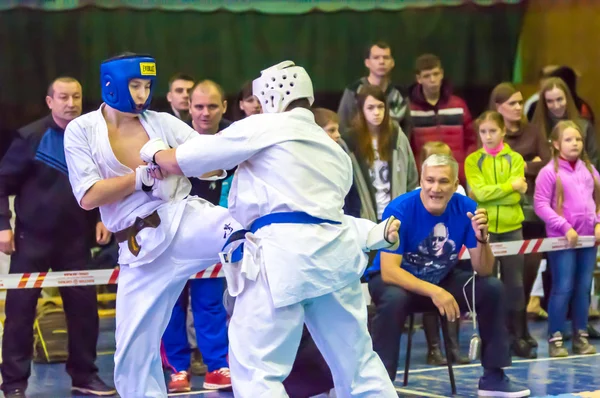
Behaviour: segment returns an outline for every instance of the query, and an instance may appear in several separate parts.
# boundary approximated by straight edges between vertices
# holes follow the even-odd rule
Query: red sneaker
[[[221,368],[221,369],[210,372],[206,374],[205,379],[203,386],[206,389],[210,389],[214,390],[223,389],[231,387],[231,383],[230,372],[229,368]]]
[[[170,393],[185,392],[191,392],[190,377],[186,371],[181,371],[176,373],[171,374],[171,380],[168,384],[168,390]]]

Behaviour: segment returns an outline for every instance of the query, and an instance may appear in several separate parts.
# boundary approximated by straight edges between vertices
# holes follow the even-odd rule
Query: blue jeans
[[[190,287],[191,304],[198,347],[209,372],[225,367],[229,367],[227,360],[228,348],[228,341],[226,320],[227,316],[222,300],[224,288],[224,278],[211,278],[209,279],[197,279],[189,281]],[[191,352],[188,341],[186,328],[187,300],[182,294],[173,310],[171,318],[163,336],[163,343],[168,363],[176,372],[189,370],[191,361]]]
[[[549,319],[548,324],[548,334],[552,335],[556,332],[565,332],[568,309],[570,303],[573,331],[587,330],[588,314],[593,271],[596,265],[596,247],[589,248],[571,249],[547,253],[552,279],[552,284],[548,308]]]

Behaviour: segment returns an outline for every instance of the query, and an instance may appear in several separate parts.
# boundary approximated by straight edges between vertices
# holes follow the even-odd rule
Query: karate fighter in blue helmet
[[[161,142],[162,147],[176,148],[198,135],[193,129],[172,115],[148,110],[156,82],[156,61],[150,56],[125,53],[103,62],[100,69],[103,102],[99,109],[73,120],[65,131],[65,152],[72,188],[79,205],[85,209],[99,208],[103,222],[118,240],[120,272],[116,307],[115,387],[122,398],[167,397],[160,353],[160,342],[174,305],[189,277],[220,261],[219,253],[233,231],[243,228],[226,210],[189,194],[191,184],[185,176],[169,175],[140,157],[140,150],[152,142]],[[373,248],[391,245],[384,240],[397,241],[397,224],[378,226],[360,219],[347,219],[357,237],[354,244],[367,250],[367,238],[371,239]],[[212,173],[188,174],[207,179],[222,178],[227,173],[217,171]],[[294,240],[295,232],[288,236]]]
[[[229,327],[231,379],[235,397],[287,397],[282,383],[291,370],[305,323],[332,372],[337,397],[398,397],[379,357],[374,353],[367,327],[367,304],[362,293],[360,279],[367,264],[365,250],[392,246],[392,242],[381,242],[387,223],[399,228],[398,221],[388,219],[374,229],[370,239],[343,214],[344,199],[352,184],[352,166],[348,155],[316,125],[310,108],[314,99],[312,82],[305,69],[288,60],[267,69],[253,83],[253,94],[258,97],[265,113],[245,118],[214,136],[198,136],[174,149],[160,139],[150,140],[141,150],[142,160],[159,166],[165,173],[190,176],[199,175],[215,170],[237,168],[229,195],[229,212],[245,229],[233,233],[221,254],[229,292],[236,300]]]

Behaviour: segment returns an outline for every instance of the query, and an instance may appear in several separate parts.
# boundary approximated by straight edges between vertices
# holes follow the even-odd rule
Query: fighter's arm
[[[86,210],[91,210],[101,206],[113,203],[121,200],[135,192],[135,173],[131,173],[127,175],[99,180],[94,183],[84,194],[79,201],[80,206]]]
[[[399,221],[393,217],[387,218],[382,223],[377,224],[367,219],[353,217],[348,215],[343,216],[356,232],[363,251],[368,252],[383,249],[389,249],[393,250],[398,247],[399,241],[399,237],[398,233],[400,225]]]
[[[66,128],[64,142],[65,156],[69,173],[69,178],[73,192],[80,206],[85,210],[89,210],[118,201],[133,193],[140,184],[141,180],[139,172],[113,178],[103,179],[95,162],[89,143],[80,127],[75,122],[71,122]]]
[[[163,129],[166,133],[169,142],[165,143],[163,149],[168,149],[175,148],[191,140],[200,134],[186,123],[174,116],[169,114],[162,114],[166,117],[161,120]],[[214,181],[227,178],[227,170],[215,170],[200,176],[193,176],[199,179],[207,181]],[[158,141],[156,145],[149,142],[148,146],[153,146],[158,145],[157,149],[161,149],[160,144],[162,140],[153,140]],[[181,170],[179,169],[170,174],[181,175]]]
[[[143,160],[156,163],[162,169],[172,174],[184,175],[190,177],[204,175],[215,170],[229,170],[247,160],[259,151],[265,147],[265,143],[261,141],[259,135],[251,131],[244,131],[245,124],[235,123],[217,135],[198,135],[174,149],[163,149],[150,143],[142,149],[141,155]]]

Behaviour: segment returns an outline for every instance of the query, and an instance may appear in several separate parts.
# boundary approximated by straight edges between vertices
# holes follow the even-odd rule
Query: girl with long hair
[[[573,121],[559,121],[553,129],[550,137],[552,145],[552,161],[541,170],[537,178],[534,200],[534,208],[539,217],[545,222],[548,237],[566,237],[569,249],[548,252],[549,265],[552,276],[548,315],[549,356],[554,357],[563,357],[568,355],[568,351],[563,345],[563,336],[565,332],[567,315],[570,305],[573,331],[572,344],[573,353],[581,355],[596,353],[595,347],[588,342],[588,312],[593,271],[596,265],[596,247],[590,247],[575,249],[579,236],[594,236],[596,241],[600,240],[599,212],[600,208],[600,176],[596,168],[591,164],[584,147],[585,135],[579,124]]]
[[[552,77],[545,81],[540,92],[540,100],[536,108],[532,121],[533,125],[549,137],[553,129],[560,120],[570,120],[574,122],[578,125],[583,137],[584,147],[591,164],[598,168],[598,151],[596,141],[596,135],[592,124],[587,120],[581,117],[570,90],[564,81],[560,78]]]
[[[384,92],[378,86],[364,85],[357,95],[358,110],[352,122],[347,141],[349,151],[356,157],[362,177],[365,183],[357,182],[362,205],[362,216],[373,221],[381,220],[384,209],[395,197],[414,189],[418,186],[418,174],[413,154],[408,139],[398,124],[390,118],[390,112]]]

